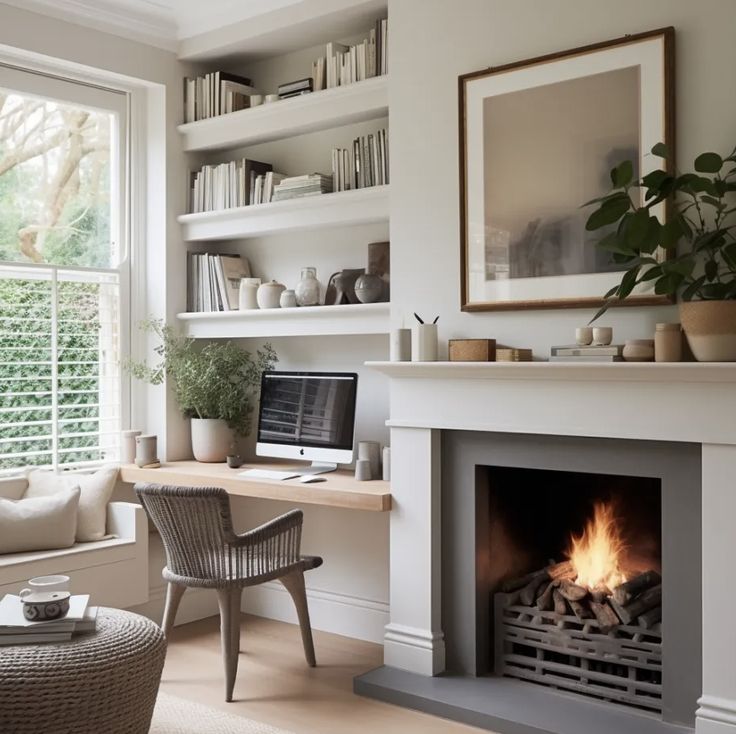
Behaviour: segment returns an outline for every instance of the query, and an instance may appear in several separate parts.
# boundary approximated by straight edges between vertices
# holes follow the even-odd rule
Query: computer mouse
[[[304,475],[299,478],[299,483],[309,483],[322,482],[326,481],[326,478],[321,476],[315,475]]]

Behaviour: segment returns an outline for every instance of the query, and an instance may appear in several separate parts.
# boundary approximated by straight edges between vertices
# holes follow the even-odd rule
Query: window
[[[0,65],[0,476],[27,466],[72,469],[117,459],[124,404],[120,362],[128,331],[126,300],[129,261],[125,237],[127,94],[118,92]]]

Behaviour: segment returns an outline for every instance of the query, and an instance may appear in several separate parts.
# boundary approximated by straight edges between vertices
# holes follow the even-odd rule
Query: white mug
[[[263,104],[263,96],[259,94],[250,95],[250,107],[254,107]]]
[[[25,588],[20,591],[19,595],[22,599],[32,593],[43,592],[66,592],[70,591],[70,577],[65,575],[48,575],[31,578],[28,582],[29,588]]]

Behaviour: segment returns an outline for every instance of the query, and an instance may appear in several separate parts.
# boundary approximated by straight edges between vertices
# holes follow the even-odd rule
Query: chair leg
[[[220,617],[221,643],[225,672],[225,683],[226,701],[230,703],[233,699],[233,691],[237,672],[240,628],[239,602],[236,607],[235,599],[240,599],[241,589],[217,589]]]
[[[177,611],[182,597],[186,589],[184,585],[168,582],[162,624],[162,629],[165,635],[168,639],[171,629],[173,628]]]
[[[303,570],[294,571],[279,579],[293,599],[298,616],[306,661],[310,667],[316,667],[316,661],[307,602]]]

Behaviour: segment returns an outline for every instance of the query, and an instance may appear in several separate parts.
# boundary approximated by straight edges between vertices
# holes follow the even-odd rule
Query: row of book
[[[95,631],[98,608],[88,606],[89,595],[71,595],[69,612],[62,618],[48,621],[29,621],[24,618],[21,597],[7,593],[0,602],[0,646],[54,642],[63,642],[71,639],[74,634]]]
[[[250,95],[257,93],[248,78],[222,71],[217,71],[194,78],[184,78],[184,114],[185,122],[192,122],[241,110],[250,107]]]
[[[239,288],[241,278],[250,277],[251,272],[248,260],[236,254],[190,253],[187,257],[187,310],[191,312],[226,311],[237,310],[239,303]]]
[[[576,345],[552,346],[550,356],[550,362],[616,362],[623,361],[623,345],[612,345],[588,345],[584,346]]]
[[[389,184],[389,167],[388,134],[386,128],[378,130],[375,134],[369,134],[356,138],[350,148],[336,148],[332,150],[332,168],[335,192],[381,185]]]
[[[312,173],[299,176],[284,178],[278,185],[274,187],[273,201],[281,201],[285,200],[329,193],[333,191],[333,181],[331,176],[319,173]]]
[[[374,27],[370,30],[367,38],[360,43],[350,46],[334,42],[326,44],[325,55],[312,63],[312,73],[313,87],[315,91],[342,86],[388,73],[388,19],[376,20]]]
[[[256,161],[246,158],[226,163],[204,166],[198,171],[191,174],[190,185],[190,212],[194,213],[218,210],[249,205],[271,200],[265,198],[265,178],[267,173],[273,173],[271,164]],[[262,176],[260,200],[256,200],[256,181]],[[269,185],[273,186],[273,175],[269,180]],[[279,181],[280,174],[274,174]]]

